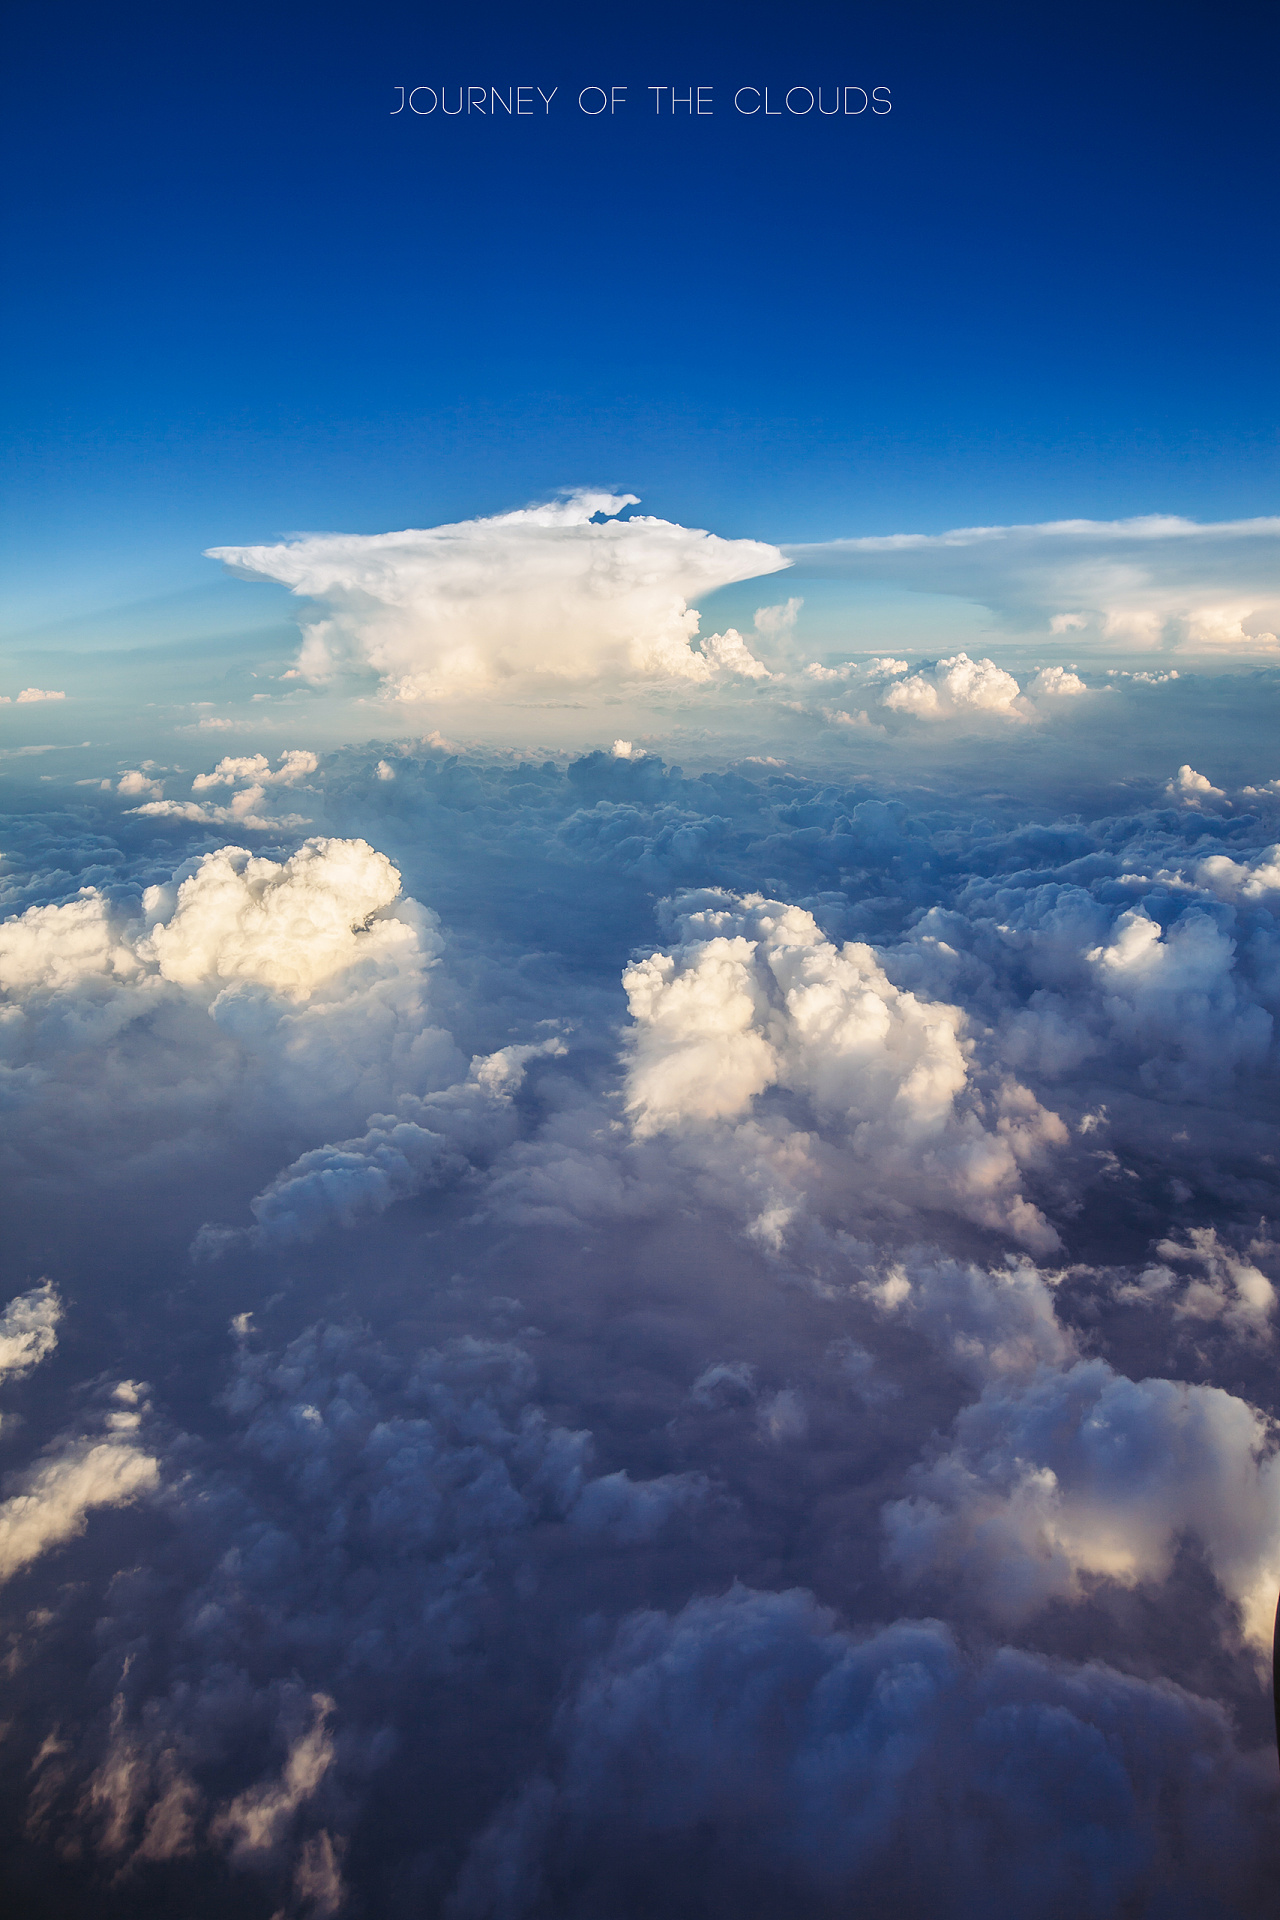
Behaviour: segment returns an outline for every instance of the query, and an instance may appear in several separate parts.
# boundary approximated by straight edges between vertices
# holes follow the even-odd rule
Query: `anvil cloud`
[[[609,678],[705,683],[721,671],[752,673],[755,663],[736,634],[709,637],[700,650],[692,644],[700,621],[689,600],[720,586],[776,571],[790,564],[777,548],[761,542],[721,537],[650,517],[616,518],[636,497],[579,491],[553,503],[459,524],[373,536],[313,535],[272,547],[219,547],[209,552],[243,578],[275,580],[326,608],[325,617],[307,625],[296,673],[323,682],[348,665],[374,670],[392,698],[416,700],[550,682],[593,685]]]

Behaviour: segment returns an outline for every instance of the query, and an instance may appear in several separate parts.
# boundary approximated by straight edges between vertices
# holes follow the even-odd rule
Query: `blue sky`
[[[1276,498],[1274,163],[1266,89],[1275,36],[1261,9],[1133,6],[1043,18],[1004,8],[646,8],[639,23],[572,6],[548,20],[505,5],[476,18],[432,8],[232,7],[23,10],[6,101],[7,261],[21,298],[7,303],[9,558],[19,628],[195,585],[203,546],[321,527],[367,532],[491,513],[575,484],[625,486],[665,518],[785,542],[968,524],[1170,511],[1208,520],[1266,513]],[[392,117],[396,86],[436,81],[557,86],[542,119]],[[888,116],[749,119],[732,112],[733,87],[840,82],[890,88]],[[654,114],[647,85],[687,77],[713,87],[710,117]],[[626,109],[597,120],[577,111],[579,87],[599,80],[628,87]]]

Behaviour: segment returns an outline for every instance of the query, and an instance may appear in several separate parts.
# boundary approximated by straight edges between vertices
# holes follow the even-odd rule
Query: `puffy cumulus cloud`
[[[274,771],[265,755],[225,756],[212,772],[196,776],[191,785],[193,794],[225,786],[237,789],[225,805],[191,800],[161,799],[162,783],[153,782],[126,790],[122,782],[120,791],[151,791],[157,796],[134,810],[138,815],[211,824],[229,824],[261,830],[285,830],[309,824],[303,815],[264,812],[263,804],[269,788],[293,788],[318,768],[318,757],[308,750],[294,749],[283,752]]]
[[[51,1354],[57,1345],[57,1328],[62,1316],[62,1303],[51,1282],[45,1278],[34,1288],[12,1299],[0,1316],[0,1380],[10,1377],[20,1378]]]
[[[64,904],[37,905],[0,924],[0,989],[18,998],[30,993],[61,992],[92,976],[129,978],[140,970],[136,952],[98,889],[90,886]]]
[[[201,791],[222,785],[232,786],[241,780],[260,787],[271,785],[293,785],[318,769],[318,758],[312,751],[294,749],[283,752],[279,757],[279,766],[273,771],[266,756],[260,753],[249,756],[224,756],[211,773],[196,776],[192,783],[193,791]]]
[[[784,549],[806,575],[876,581],[981,603],[1012,631],[1070,633],[1072,647],[1176,648],[1190,653],[1265,657],[1276,653],[1280,613],[1280,520],[1273,518],[1201,524],[1174,516],[1153,515],[1112,522],[1077,520],[1028,525],[963,528],[936,535],[906,534],[836,541]]]
[[[1009,1256],[999,1267],[983,1268],[971,1262],[917,1257],[887,1263],[858,1282],[859,1291],[888,1319],[903,1322],[922,1332],[970,1382],[982,1386],[993,1380],[1029,1379],[1041,1368],[1068,1365],[1078,1356],[1075,1334],[1058,1317],[1053,1293],[1059,1275],[1043,1273],[1025,1258]]]
[[[1198,884],[1223,899],[1272,902],[1280,893],[1280,844],[1272,844],[1241,863],[1223,853],[1210,855],[1199,862],[1195,869],[1195,878]]]
[[[563,1911],[650,1914],[656,1896],[675,1914],[883,1911],[905,1916],[1091,1916],[1096,1920],[1127,1910],[1162,1911],[1175,1859],[1180,1911],[1245,1911],[1262,1899],[1272,1861],[1249,1816],[1274,1800],[1273,1780],[1235,1747],[1228,1719],[1211,1702],[1096,1665],[1076,1667],[1006,1648],[980,1660],[964,1657],[944,1624],[907,1620],[862,1636],[847,1632],[807,1591],[758,1592],[737,1586],[722,1597],[695,1599],[674,1615],[651,1610],[628,1617],[561,1709],[548,1766],[505,1806],[474,1845],[449,1904],[454,1920],[540,1920]]]
[[[922,999],[893,985],[871,946],[827,941],[808,910],[756,896],[704,893],[680,897],[667,912],[677,947],[634,963],[624,976],[634,1025],[628,1037],[627,1105],[637,1137],[674,1134],[760,1202],[752,1229],[762,1243],[780,1247],[791,1222],[813,1209],[837,1218],[886,1204],[905,1214],[907,1201],[946,1208],[1045,1252],[1059,1244],[1056,1232],[1020,1191],[1020,1169],[1066,1141],[1066,1128],[1024,1089],[1009,1083],[993,1094],[993,1126],[984,1125],[984,1102],[972,1082],[964,1015],[957,1006]],[[773,1088],[799,1098],[801,1121],[791,1120],[786,1103],[765,1107],[760,1098]]]
[[[308,1140],[340,1139],[406,1093],[450,1086],[466,1073],[465,1060],[430,1008],[429,982],[442,948],[436,916],[403,895],[399,870],[365,841],[314,838],[281,862],[232,846],[187,861],[166,879],[141,890],[85,888],[65,904],[35,907],[0,926],[0,979],[10,995],[0,1033],[13,1088],[40,1140],[46,1127],[57,1142],[66,1101],[100,1120],[89,1169],[93,1179],[119,1153],[147,1153],[166,1140],[175,1149],[213,1126],[250,1139],[288,1124],[294,1153]],[[117,1048],[140,1063],[131,1073],[117,1072]]]
[[[13,995],[62,992],[91,975],[132,979],[147,974],[184,987],[213,987],[229,982],[261,986],[295,1001],[305,1001],[338,973],[433,946],[433,920],[412,901],[389,913],[401,892],[400,875],[389,860],[364,842],[315,838],[282,863],[230,846],[199,857],[167,882],[146,888],[136,919],[114,912],[100,891],[89,887],[65,905],[35,907],[0,925],[0,983]]]
[[[1280,1459],[1272,1450],[1268,1424],[1255,1408],[1220,1389],[1155,1378],[1134,1382],[1096,1358],[1021,1384],[993,1383],[958,1416],[950,1447],[918,1473],[918,1490],[885,1510],[889,1560],[909,1583],[930,1573],[964,1581],[996,1617],[1013,1623],[1053,1599],[1076,1600],[1097,1580],[1130,1586],[1167,1577],[1179,1539],[1189,1533],[1202,1545],[1220,1585],[1238,1609],[1244,1638],[1260,1652],[1270,1646],[1280,1571]]]
[[[750,680],[763,680],[771,678],[769,671],[762,662],[753,655],[742,636],[736,629],[731,627],[723,634],[712,634],[702,643],[701,658],[708,663],[709,671],[735,674]]]
[[[28,687],[21,690],[16,697],[16,704],[29,704],[53,701],[61,701],[66,699],[65,691],[40,689],[36,687]],[[0,705],[15,704],[15,698],[10,696],[0,696]]]
[[[832,666],[825,666],[819,662],[811,662],[804,669],[804,677],[823,683],[858,678],[871,683],[884,683],[909,672],[909,662],[889,656],[876,656],[864,662],[849,661]]]
[[[651,517],[615,518],[635,497],[580,491],[558,501],[484,519],[379,536],[312,536],[276,546],[216,548],[209,551],[242,578],[276,580],[328,609],[327,617],[307,626],[296,672],[321,682],[348,666],[374,670],[393,697],[410,700],[519,688],[533,681],[583,683],[622,679],[671,679],[697,685],[721,671],[764,675],[739,635],[731,632],[695,650],[699,618],[689,599],[721,586],[775,571],[789,564],[777,548],[752,540],[730,540]]]
[[[1272,1321],[1276,1304],[1275,1286],[1258,1264],[1259,1259],[1275,1260],[1277,1247],[1263,1235],[1255,1236],[1244,1253],[1221,1240],[1213,1227],[1189,1228],[1185,1243],[1172,1237],[1160,1240],[1155,1249],[1157,1258],[1132,1281],[1117,1288],[1116,1298],[1154,1307],[1168,1307],[1177,1318],[1198,1321],[1220,1321],[1237,1333],[1269,1341],[1273,1333]]]
[[[1238,1066],[1258,1066],[1266,1061],[1271,1047],[1274,1017],[1254,998],[1235,966],[1236,940],[1206,911],[1192,905],[1165,930],[1140,906],[1125,911],[1116,920],[1105,943],[1089,950],[1086,956],[1102,997],[1102,1006],[1116,1036],[1147,1052],[1166,1039],[1178,1042],[1184,1060],[1165,1062],[1165,1079],[1182,1079],[1202,1063],[1217,1075]]]
[[[1027,686],[1027,695],[1033,699],[1070,697],[1086,693],[1089,687],[1075,672],[1061,666],[1050,666],[1039,670]]]
[[[883,714],[947,725],[964,732],[992,718],[1024,723],[1043,721],[1063,700],[1090,692],[1086,682],[1073,670],[1059,666],[1042,667],[1029,680],[1024,690],[1015,676],[986,656],[975,660],[962,651],[948,658],[920,663],[913,672],[908,661],[886,656],[827,665],[814,661],[805,667],[798,683],[815,682],[830,694],[840,685],[863,692]],[[867,709],[855,713],[823,705],[815,710],[829,724],[876,729]],[[795,710],[809,711],[802,700]]]
[[[1166,791],[1169,798],[1177,803],[1188,806],[1202,806],[1210,802],[1223,801],[1226,797],[1223,790],[1214,786],[1209,779],[1184,763],[1167,784]]]
[[[965,714],[986,713],[1015,718],[1027,717],[1018,681],[989,659],[972,660],[962,652],[951,658],[939,660],[935,666],[893,681],[881,697],[881,704],[890,710],[927,719],[951,718]]]
[[[213,980],[253,982],[305,1000],[326,980],[368,956],[376,961],[388,950],[414,944],[415,928],[399,920],[373,917],[396,901],[401,879],[389,860],[364,842],[313,839],[282,864],[229,847],[204,857],[172,894],[165,888],[148,889],[143,901],[144,917],[152,923],[146,945],[162,978],[188,986]]]
[[[753,618],[754,631],[761,636],[776,638],[790,634],[795,628],[799,614],[804,604],[803,597],[791,596],[784,603],[756,608]]]
[[[1046,836],[1059,850],[1046,862],[1021,832],[982,858],[990,872],[969,872],[949,908],[929,907],[885,955],[893,979],[921,993],[959,998],[997,1030],[997,1057],[1043,1092],[1086,1075],[1105,1086],[1211,1101],[1230,1077],[1260,1086],[1274,1065],[1274,1017],[1280,994],[1275,919],[1265,905],[1266,852],[1243,852],[1258,833],[1257,821],[1218,830],[1194,811],[1180,822],[1168,812],[1088,833],[1063,823]],[[1241,843],[1242,859],[1207,851],[1229,833]]]
[[[152,778],[145,772],[139,769],[131,769],[122,774],[116,785],[117,793],[129,796],[145,794],[155,798],[161,797],[163,790],[163,781]]]
[[[92,1510],[123,1506],[157,1489],[160,1482],[160,1461],[142,1445],[141,1430],[146,1407],[133,1383],[123,1382],[114,1390],[118,1405],[104,1417],[105,1434],[63,1438],[49,1455],[17,1477],[17,1489],[0,1504],[0,1581],[11,1579],[42,1555],[83,1533]]]
[[[565,1043],[556,1038],[540,1043],[509,1047],[472,1060],[466,1079],[429,1097],[402,1094],[396,1115],[373,1115],[363,1136],[310,1150],[284,1170],[250,1203],[255,1223],[248,1236],[256,1246],[279,1247],[312,1240],[331,1226],[349,1227],[430,1186],[454,1182],[488,1163],[517,1136],[518,1124],[512,1103],[531,1058],[565,1054]],[[214,1257],[230,1249],[241,1236],[236,1229],[206,1225],[197,1238],[196,1251]]]

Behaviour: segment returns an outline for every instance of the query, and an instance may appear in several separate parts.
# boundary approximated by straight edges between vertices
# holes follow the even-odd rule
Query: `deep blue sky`
[[[75,589],[99,604],[198,578],[200,547],[318,526],[370,531],[502,509],[567,484],[616,483],[672,518],[780,541],[1014,519],[1174,510],[1209,519],[1275,510],[1277,495],[1275,20],[1262,6],[983,7],[703,6],[532,9],[269,4],[14,10],[4,110],[7,192],[8,546],[22,625]],[[549,119],[391,118],[397,85],[435,82],[559,86]],[[881,119],[742,119],[731,111],[734,86],[824,82],[891,87],[894,111]],[[714,117],[655,117],[647,85],[710,83]],[[628,85],[626,113],[588,121],[575,97],[589,81]]]

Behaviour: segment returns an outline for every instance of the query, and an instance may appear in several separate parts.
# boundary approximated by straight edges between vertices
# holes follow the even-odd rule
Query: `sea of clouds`
[[[0,1745],[2,1870],[25,1915],[645,1920],[652,1916],[1227,1916],[1266,1911],[1280,1872],[1280,1804],[1268,1667],[1280,1562],[1276,1357],[1280,803],[1275,672],[1114,671],[1049,657],[1030,673],[962,654],[806,659],[799,596],[759,609],[751,630],[700,637],[694,595],[783,567],[779,550],[619,514],[626,497],[580,495],[546,508],[419,534],[313,539],[223,556],[323,603],[291,674],[377,676],[386,714],[438,700],[434,727],[325,751],[270,735],[175,774],[166,761],[10,787],[0,838],[0,1100],[8,1218],[0,1315]],[[450,696],[642,678],[701,716],[706,749],[683,769],[638,737],[567,753],[451,744]],[[715,723],[724,687],[755,703],[755,751],[730,752]],[[769,751],[772,711],[802,747]],[[1102,594],[1075,597],[1105,638]],[[1023,579],[1052,539],[1021,542]]]

